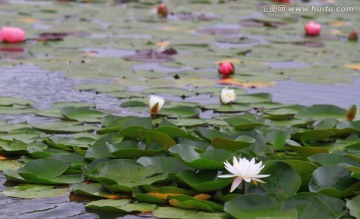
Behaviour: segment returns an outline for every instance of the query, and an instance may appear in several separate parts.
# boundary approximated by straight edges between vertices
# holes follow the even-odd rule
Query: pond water
[[[128,110],[119,106],[129,98],[118,93],[77,90],[76,86],[90,84],[110,84],[126,88],[124,92],[135,93],[132,97],[137,100],[144,99],[144,95],[135,96],[144,89],[165,86],[189,89],[205,87],[223,87],[216,69],[218,61],[233,60],[237,71],[233,78],[236,83],[226,84],[230,86],[237,86],[249,93],[258,93],[263,92],[272,94],[273,101],[288,104],[299,104],[309,106],[315,104],[331,104],[346,108],[353,104],[360,105],[360,80],[358,55],[360,51],[359,44],[350,44],[345,40],[347,33],[360,21],[353,15],[345,14],[317,15],[313,13],[303,16],[296,14],[265,14],[259,11],[258,5],[264,2],[244,1],[229,1],[230,6],[213,1],[189,1],[167,2],[175,12],[167,19],[159,19],[154,12],[155,5],[146,1],[66,1],[0,1],[0,14],[7,17],[0,25],[16,25],[27,29],[29,39],[24,45],[0,45],[0,96],[22,98],[34,101],[34,110],[46,110],[53,109],[53,104],[59,102],[78,102],[90,104],[101,111],[123,116],[131,115],[144,116],[142,112]],[[85,210],[84,206],[90,199],[67,195],[62,197],[32,200],[7,197],[0,193],[0,218],[70,218],[81,219],[102,218],[106,219],[119,218],[131,219],[142,218],[154,218],[149,214],[127,215]],[[0,114],[0,122],[36,124],[59,120],[57,118],[41,117],[33,113],[17,114]],[[303,24],[307,22],[309,17],[320,20],[324,26],[324,34],[319,38],[304,38],[303,33]],[[168,94],[164,96],[170,101],[215,104],[219,98],[204,94],[184,98]],[[0,192],[15,185],[9,182],[0,173]],[[63,33],[64,37],[56,40],[37,38],[45,32],[51,32],[50,36]],[[212,118],[212,110],[200,113],[201,118]],[[257,86],[242,86],[248,83]],[[175,52],[163,48],[174,48]],[[324,1],[314,1],[315,5]]]

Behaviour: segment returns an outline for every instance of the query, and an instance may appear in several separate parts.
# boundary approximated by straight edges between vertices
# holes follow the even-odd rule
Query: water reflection
[[[22,58],[25,56],[26,52],[26,50],[24,46],[24,43],[14,43],[10,44],[4,43],[0,43],[0,59],[17,59]]]

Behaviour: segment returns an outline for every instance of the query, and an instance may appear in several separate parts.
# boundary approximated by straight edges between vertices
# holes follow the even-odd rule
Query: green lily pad
[[[162,156],[159,156],[155,157],[142,157],[137,160],[137,162],[144,166],[156,166],[158,167],[160,172],[167,173],[177,173],[183,170],[190,170],[194,169],[190,167],[185,164],[178,159],[173,157]]]
[[[267,140],[267,142],[273,145],[275,150],[282,149],[283,149],[283,147],[286,143],[287,140],[290,139],[291,135],[291,131],[289,129],[285,130],[274,129],[270,129],[266,131],[265,136]]]
[[[272,95],[268,93],[252,93],[254,94],[249,94],[239,95],[236,100],[235,102],[238,103],[249,103],[266,102],[271,102],[272,98]]]
[[[250,106],[249,104],[229,104],[227,105],[221,104],[217,105],[204,105],[203,107],[208,110],[213,110],[217,112],[226,113],[232,113],[243,112],[249,110]]]
[[[236,218],[243,219],[248,219],[256,217],[258,218],[263,217],[268,217],[272,214],[276,213],[282,210],[282,203],[270,197],[260,195],[256,194],[247,194],[240,196],[236,197],[225,203],[224,211]]]
[[[138,138],[139,136],[139,130],[148,130],[152,129],[152,119],[148,117],[149,118],[132,118],[126,121],[122,127],[121,128],[119,132],[120,135],[123,135],[127,137]]]
[[[229,118],[224,120],[229,123],[231,125],[237,129],[242,130],[247,130],[252,129],[259,126],[266,126],[266,124],[261,123],[252,121],[248,119],[242,118]]]
[[[292,136],[292,137],[296,139],[300,139],[303,141],[318,141],[326,139],[331,137],[335,135],[335,133],[327,130],[309,130],[311,131],[298,132]]]
[[[106,190],[101,184],[97,183],[89,183],[91,184],[83,183],[77,183],[71,185],[71,190],[77,194],[93,197],[110,198],[118,198],[119,196]]]
[[[178,118],[175,120],[171,120],[171,122],[172,122],[179,127],[193,127],[206,125],[208,123],[205,120],[192,118]]]
[[[347,155],[333,154],[317,154],[313,155],[308,158],[310,161],[319,163],[322,165],[335,165],[343,163],[355,166],[360,166],[360,162],[354,159]]]
[[[52,159],[39,159],[37,160],[33,160],[29,162],[23,167],[17,170],[18,174],[26,180],[30,182],[33,182],[45,184],[61,184],[78,183],[83,181],[83,176],[75,174],[63,174],[70,166],[70,164],[66,162],[58,160]]]
[[[176,157],[189,165],[189,166],[200,169],[218,169],[223,167],[224,165],[223,163],[227,160],[231,158],[232,154],[226,150],[214,148],[215,149],[210,149],[204,152],[197,152],[195,147],[192,147],[188,145],[178,144],[169,149],[169,152],[173,154]]]
[[[145,101],[141,100],[142,101],[138,100],[130,100],[128,101],[122,102],[120,105],[120,107],[125,107],[123,108],[132,107],[148,107],[148,105]]]
[[[264,173],[271,176],[264,178],[265,184],[261,184],[266,190],[268,195],[272,196],[279,200],[283,200],[291,195],[295,194],[299,189],[301,185],[301,178],[298,172],[289,165],[283,162],[277,162],[265,170]]]
[[[360,216],[360,197],[359,195],[354,198],[348,201],[347,200],[346,207],[350,210],[350,214],[356,218],[359,218]]]
[[[166,148],[158,144],[152,144],[148,146],[142,142],[128,141],[122,141],[122,142],[115,144],[107,144],[108,151],[115,157],[118,158],[129,158],[129,159],[142,157],[143,156],[152,156],[157,154],[166,149]]]
[[[33,105],[33,102],[29,100],[19,98],[9,97],[0,97],[0,106],[4,106],[19,105],[29,106]]]
[[[9,188],[3,191],[2,192],[3,195],[11,197],[20,198],[30,199],[43,198],[50,198],[62,196],[66,195],[69,191],[69,189],[67,188],[62,188],[54,189],[54,186],[38,185],[20,185],[22,186],[17,186]]]
[[[219,211],[223,210],[223,207],[220,205],[210,201],[202,200],[198,200],[192,197],[181,195],[179,196],[173,196],[169,197],[169,203],[173,206],[186,209],[200,210],[213,212],[215,211]]]
[[[85,84],[83,85],[79,85],[75,87],[75,89],[83,91],[95,90],[95,91],[100,93],[101,92],[107,92],[105,93],[114,92],[121,92],[127,90],[125,87],[122,87],[118,85],[110,84]]]
[[[316,210],[331,212],[333,218],[337,218],[342,216],[345,212],[343,208],[344,203],[341,199],[330,197],[326,195],[319,193],[305,192],[301,192],[303,193],[298,193],[291,196],[287,198],[284,202],[284,208],[287,209],[291,209],[296,208],[299,215],[301,217],[305,218],[304,216],[311,210],[313,210],[318,211]],[[313,202],[312,202],[314,199],[318,199],[316,202],[319,200],[322,202],[321,207],[317,209],[312,209],[317,207],[319,206],[315,206]],[[316,212],[318,213],[314,213],[314,215],[321,215],[321,212]],[[303,214],[305,210],[306,210],[305,214]]]
[[[100,122],[102,118],[105,114],[99,111],[85,108],[67,107],[61,109],[61,112],[65,118],[72,120],[78,121],[79,122]]]
[[[345,109],[332,105],[314,105],[309,107],[302,109],[304,110],[299,111],[298,116],[301,118],[332,118],[345,119],[347,111]]]
[[[317,169],[313,172],[313,177],[309,184],[309,190],[312,192],[319,192],[333,197],[337,197],[341,198],[343,197],[347,197],[351,195],[353,191],[355,191],[360,188],[360,183],[355,179],[352,176],[350,171],[343,167],[332,165],[325,165],[327,166],[322,166]]]
[[[175,145],[176,143],[174,140],[167,135],[163,133],[155,131],[149,130],[151,131],[145,130],[139,130],[139,137],[145,139],[147,146],[150,146],[152,142],[156,142],[155,143],[160,145],[167,149]]]
[[[180,138],[180,137],[184,138],[188,136],[188,133],[184,130],[175,126],[176,125],[170,127],[168,126],[162,126],[160,125],[155,131],[166,134],[168,136],[171,138]]]
[[[206,212],[195,210],[191,210],[183,209],[172,207],[158,207],[153,211],[153,215],[156,217],[161,218],[188,219],[194,218],[199,219],[222,219],[229,218],[228,214],[222,212],[218,213],[210,212]]]
[[[163,115],[174,118],[180,117],[185,118],[194,117],[198,116],[201,112],[202,111],[198,108],[187,106],[176,106],[178,107],[166,108],[165,108],[161,111],[160,112],[161,115]]]
[[[57,148],[65,150],[71,150],[73,146],[79,147],[82,148],[88,148],[94,141],[94,139],[85,137],[76,138],[70,137],[53,136],[46,139],[45,140],[46,143],[51,146]]]
[[[193,131],[200,137],[204,139],[209,142],[211,142],[216,138],[226,138],[230,137],[226,134],[222,132],[218,131],[217,130],[203,127],[198,127],[193,129]]]
[[[54,122],[52,123],[48,123],[36,124],[35,123],[34,128],[38,129],[47,133],[73,133],[89,131],[93,131],[97,129],[98,129],[98,127],[93,125],[82,125],[81,123],[75,122]]]
[[[234,140],[227,139],[223,138],[214,138],[211,143],[214,148],[218,148],[226,150],[232,152],[236,152],[234,151],[240,150],[247,147],[256,141],[255,140],[255,139],[249,136],[243,135],[238,137]]]
[[[22,163],[17,160],[0,160],[0,171],[3,171],[7,169],[17,169],[22,166]]]
[[[232,180],[230,179],[223,179],[217,178],[217,171],[211,171],[207,170],[205,171],[201,171],[197,173],[194,172],[189,170],[185,170],[179,173],[175,176],[185,183],[194,189],[201,192],[206,192],[213,191],[224,188],[230,184]]]
[[[89,178],[90,178],[105,185],[108,189],[114,192],[120,191],[125,192],[131,192],[134,187],[144,185],[149,185],[156,182],[167,179],[167,174],[162,174],[154,175],[158,172],[158,167],[154,166],[150,166],[144,167],[132,160],[124,159],[116,159],[110,161],[99,164],[96,168],[89,173]]]
[[[142,203],[129,203],[132,201],[128,199],[113,200],[109,199],[106,200],[99,200],[90,202],[85,205],[86,208],[91,209],[105,211],[110,211],[127,213],[134,212],[150,212],[156,208],[156,205],[152,204]]]

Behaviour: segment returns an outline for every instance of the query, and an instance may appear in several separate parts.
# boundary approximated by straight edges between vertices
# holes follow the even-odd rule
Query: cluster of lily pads
[[[215,104],[212,110],[222,112],[212,118],[202,119],[198,116],[207,109],[206,105],[175,102],[165,104],[157,117],[119,116],[94,109],[83,103],[58,103],[58,121],[38,124],[0,124],[1,156],[0,166],[6,179],[20,183],[2,192],[9,196],[24,198],[52,197],[71,193],[81,196],[94,197],[98,199],[87,203],[85,208],[126,213],[146,212],[160,218],[255,218],[260,217],[303,218],[324,215],[328,218],[359,217],[360,162],[359,155],[359,120],[351,121],[355,116],[356,108],[352,107],[349,111],[332,105],[315,105],[308,107],[298,105],[278,106],[269,99],[265,103],[256,95],[243,95],[248,109],[240,111],[236,108],[244,104],[235,102],[231,105]],[[223,162],[232,161],[233,156],[262,161],[265,167],[261,173],[271,175],[263,180],[267,183],[258,185],[248,184],[230,193],[232,179],[217,177],[227,173]],[[32,109],[31,102],[20,98],[0,98],[1,107],[10,110],[14,108]],[[123,102],[122,106],[132,110],[148,112],[147,100]],[[45,116],[40,110],[37,115]],[[235,114],[231,109],[237,109]]]

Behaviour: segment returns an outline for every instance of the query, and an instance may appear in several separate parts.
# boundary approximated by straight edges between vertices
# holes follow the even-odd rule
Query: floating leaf
[[[88,109],[86,108],[66,107],[61,109],[61,112],[64,116],[65,117],[71,120],[73,120],[81,122],[100,122],[102,117],[103,115],[104,117],[104,113],[100,112],[100,111]]]
[[[187,196],[182,195],[180,196],[173,196],[169,197],[169,201],[170,205],[181,208],[187,209],[200,210],[213,212],[222,210],[223,208],[222,206],[213,202],[208,201],[204,200],[198,200],[194,198]]]
[[[193,147],[188,146],[190,145],[177,144],[169,149],[169,152],[173,154],[174,156],[188,164],[189,166],[200,169],[218,169],[223,167],[223,162],[231,158],[231,153],[225,150],[221,149],[213,148],[215,149],[210,149],[204,152],[197,152],[195,148]]]
[[[224,219],[229,217],[229,215],[225,213],[220,213],[206,212],[194,210],[183,209],[171,207],[157,207],[153,212],[154,216],[160,218],[174,218],[189,219],[193,218],[202,219]]]
[[[354,198],[348,201],[347,200],[346,207],[350,209],[350,214],[356,218],[359,218],[360,216],[360,197],[359,195]]]
[[[186,170],[177,174],[176,177],[190,186],[194,189],[198,191],[205,192],[214,191],[223,188],[231,184],[231,179],[223,179],[217,178],[217,171],[203,171],[196,173],[192,171],[188,170]]]
[[[325,165],[327,166],[322,166],[317,169],[313,172],[313,177],[310,182],[309,187],[310,192],[318,192],[334,197],[347,197],[351,195],[353,191],[360,188],[360,183],[351,176],[351,172],[345,168],[339,166],[331,165]]]
[[[54,186],[38,185],[20,185],[22,186],[17,186],[9,188],[3,191],[2,194],[6,195],[7,196],[18,198],[26,198],[30,199],[43,198],[50,198],[62,196],[66,195],[69,192],[67,188],[64,188],[54,189]]]
[[[234,140],[227,139],[223,138],[214,138],[211,143],[214,148],[219,148],[233,152],[240,150],[247,147],[251,144],[255,142],[255,139],[249,136],[243,135],[238,137]]]
[[[97,129],[98,128],[97,126],[89,125],[82,125],[81,123],[75,122],[55,122],[53,123],[46,123],[38,124],[34,125],[34,128],[36,128],[47,133],[72,133],[88,131],[93,131]]]
[[[301,178],[299,174],[289,165],[283,162],[278,162],[266,169],[265,173],[271,175],[265,179],[266,183],[262,185],[266,190],[269,195],[274,197],[279,200],[283,200],[291,195],[295,194],[299,189],[301,185]]]
[[[240,196],[236,197],[225,203],[224,210],[231,215],[236,218],[243,219],[248,219],[256,217],[267,217],[272,214],[276,213],[282,210],[281,207],[282,206],[281,202],[269,197],[256,194],[247,194]]]
[[[95,169],[90,172],[89,177],[94,180],[103,184],[110,190],[114,192],[120,191],[125,192],[131,192],[133,187],[144,185],[148,185],[166,179],[168,175],[164,174],[154,175],[158,172],[158,167],[154,166],[150,166],[144,167],[132,160],[124,159],[117,159],[99,164]]]

